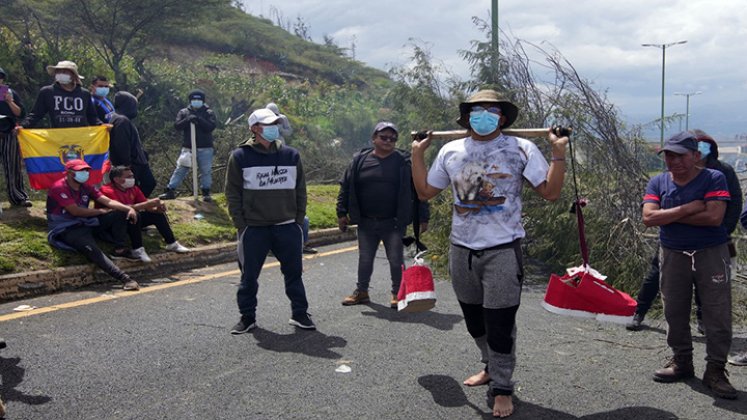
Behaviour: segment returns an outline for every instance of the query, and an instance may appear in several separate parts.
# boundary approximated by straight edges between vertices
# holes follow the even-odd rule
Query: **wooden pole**
[[[549,130],[549,128],[509,128],[510,129],[501,130],[502,133],[507,135],[525,138],[531,138],[546,137]],[[444,140],[449,141],[466,137],[470,136],[469,135],[467,130],[453,130],[449,131],[435,131],[431,133],[432,140]],[[414,131],[410,134],[416,139],[418,132]]]

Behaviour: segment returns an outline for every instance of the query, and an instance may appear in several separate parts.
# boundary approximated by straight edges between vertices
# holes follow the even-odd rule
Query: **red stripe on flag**
[[[28,174],[29,183],[32,188],[36,190],[44,190],[48,189],[57,181],[62,177],[66,175],[64,171],[63,172],[32,174]],[[103,173],[99,170],[90,170],[90,177],[86,184],[93,185],[101,183],[103,179]]]

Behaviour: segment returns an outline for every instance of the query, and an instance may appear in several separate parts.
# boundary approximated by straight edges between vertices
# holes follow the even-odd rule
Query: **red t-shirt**
[[[83,208],[88,208],[90,200],[95,200],[103,195],[99,190],[92,186],[85,184],[80,185],[80,189],[76,191],[67,183],[67,178],[63,177],[57,181],[48,189],[47,204],[47,215],[63,215],[68,213],[63,208],[73,204]]]
[[[101,193],[111,199],[118,201],[123,204],[130,205],[141,203],[147,201],[147,199],[137,185],[123,191],[112,184],[108,184],[101,187]]]

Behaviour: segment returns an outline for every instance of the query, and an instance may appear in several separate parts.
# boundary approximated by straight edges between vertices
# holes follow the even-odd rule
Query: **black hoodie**
[[[51,128],[62,128],[92,126],[101,124],[91,100],[90,92],[82,89],[80,85],[76,85],[72,91],[68,91],[62,88],[58,83],[54,84],[41,88],[33,108],[21,124],[25,128],[34,128],[38,127],[43,117],[49,115]]]
[[[116,94],[114,98],[114,103],[115,111],[112,115],[110,122],[113,126],[110,132],[110,143],[109,158],[113,166],[122,165],[130,166],[136,164],[147,165],[148,161],[141,142],[139,134],[137,129],[131,121],[137,116],[137,110],[138,102],[136,97],[127,92],[121,91]]]

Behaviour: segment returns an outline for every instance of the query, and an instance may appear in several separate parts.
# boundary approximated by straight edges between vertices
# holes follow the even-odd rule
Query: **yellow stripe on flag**
[[[106,153],[109,148],[109,134],[105,125],[93,126],[70,128],[44,129],[18,129],[18,138],[22,156],[26,158],[59,156],[61,146],[79,146],[89,155]]]

